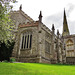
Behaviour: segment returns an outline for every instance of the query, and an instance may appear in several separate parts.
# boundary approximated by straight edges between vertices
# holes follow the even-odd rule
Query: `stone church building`
[[[15,37],[15,45],[13,50],[12,57],[16,59],[16,61],[21,62],[36,63],[75,63],[75,35],[70,35],[69,31],[66,17],[65,10],[64,11],[63,27],[63,31],[62,36],[60,35],[59,30],[57,30],[57,34],[55,34],[55,28],[53,23],[52,25],[52,29],[50,30],[47,26],[42,23],[42,14],[40,10],[40,12],[38,21],[35,21],[31,18],[25,13],[22,11],[22,7],[21,5],[18,11],[11,11],[10,14],[11,17],[10,17],[13,21],[16,26],[15,27],[14,33]]]

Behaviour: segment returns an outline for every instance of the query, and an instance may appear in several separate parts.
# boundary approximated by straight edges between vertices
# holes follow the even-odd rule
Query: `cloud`
[[[70,34],[75,34],[75,21],[71,21],[69,20],[68,24],[70,32]]]
[[[73,13],[75,9],[75,5],[71,3],[69,3],[66,8],[68,9],[66,10],[67,14],[65,15],[67,15],[67,19],[69,28],[69,30],[71,34],[75,34],[75,28],[74,30],[75,26],[75,20],[74,16],[75,16]],[[73,16],[72,17],[72,15],[73,15]]]
[[[69,17],[71,13],[72,13],[75,8],[75,5],[71,3],[70,3],[66,6],[67,16],[68,17]]]
[[[62,33],[63,21],[63,14],[62,13],[58,13],[50,16],[48,16],[44,19],[44,23],[47,24],[45,25],[51,29],[52,25],[53,23],[55,27],[55,31],[56,33],[58,28],[59,30],[59,32]]]

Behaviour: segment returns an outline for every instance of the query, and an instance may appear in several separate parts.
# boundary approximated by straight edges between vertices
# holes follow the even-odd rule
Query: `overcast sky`
[[[20,5],[22,4],[22,9],[27,15],[28,13],[28,17],[29,15],[33,20],[37,21],[35,20],[38,20],[38,18],[40,10],[42,11],[43,19],[42,23],[43,22],[47,27],[49,27],[50,30],[52,26],[53,23],[55,26],[55,27],[56,32],[58,28],[59,30],[59,32],[62,33],[63,23],[63,17],[64,9],[65,7],[67,17],[68,25],[69,29],[71,34],[75,34],[75,0],[17,0],[18,2],[14,4],[13,9],[14,10],[18,10]]]

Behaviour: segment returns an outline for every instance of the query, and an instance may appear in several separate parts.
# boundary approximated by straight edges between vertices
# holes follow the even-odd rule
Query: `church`
[[[51,30],[46,26],[48,25],[43,24],[42,21],[42,14],[41,10],[40,13],[38,17],[38,19],[39,20],[35,21],[25,13],[22,10],[22,6],[20,6],[18,11],[11,11],[10,13],[10,17],[13,21],[13,22],[15,25],[14,36],[15,36],[14,40],[15,38],[15,43],[14,48],[12,54],[12,58],[13,58],[17,59],[15,60],[19,62],[34,63],[49,63],[51,64],[60,63],[75,64],[75,35],[70,35],[70,34],[67,21],[65,10],[64,9],[63,25],[63,31],[62,36],[60,35],[59,30],[57,30],[57,34],[55,34],[55,29],[54,24],[52,24],[52,28]]]

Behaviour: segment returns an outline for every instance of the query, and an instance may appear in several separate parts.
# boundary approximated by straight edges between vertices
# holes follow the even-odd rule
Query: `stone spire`
[[[22,3],[19,8],[19,10],[22,10]]]
[[[65,10],[64,8],[64,14],[63,25],[63,31],[62,36],[65,36],[70,34],[69,31],[67,22]]]
[[[39,18],[39,22],[42,22],[42,12],[40,10]]]

